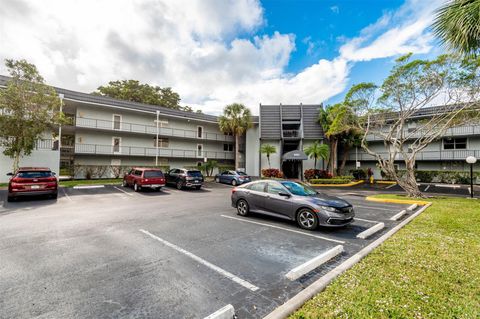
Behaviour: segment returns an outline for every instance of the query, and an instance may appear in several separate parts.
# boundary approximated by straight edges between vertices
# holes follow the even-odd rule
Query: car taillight
[[[231,193],[234,194],[237,190],[236,186],[235,188],[232,188]]]

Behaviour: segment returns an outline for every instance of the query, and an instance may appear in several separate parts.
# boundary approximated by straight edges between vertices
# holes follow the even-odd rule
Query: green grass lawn
[[[79,185],[97,185],[120,184],[122,183],[122,179],[118,178],[120,179],[108,179],[88,180],[75,180],[61,181],[60,180],[59,185],[65,187],[71,187]]]
[[[324,291],[309,301],[289,318],[470,318],[480,318],[480,200],[457,198],[438,197],[431,200],[434,204],[351,269],[339,277]],[[384,198],[403,198],[395,195],[378,195]]]

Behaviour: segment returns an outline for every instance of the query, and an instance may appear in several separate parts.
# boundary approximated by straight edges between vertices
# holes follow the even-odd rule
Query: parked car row
[[[313,230],[319,226],[338,227],[347,225],[353,221],[355,214],[353,206],[346,201],[340,198],[323,194],[303,183],[289,180],[260,180],[251,182],[249,176],[242,172],[234,171],[225,171],[215,176],[216,182],[235,185],[231,192],[231,205],[236,208],[238,215],[247,216],[252,212],[274,216],[295,221],[302,229]],[[199,189],[203,186],[204,178],[200,170],[180,168],[174,168],[164,174],[160,169],[136,167],[131,170],[123,177],[123,187],[132,187],[137,192],[145,188],[159,190],[167,184],[173,184],[178,190],[185,187]],[[10,173],[7,200],[11,201],[19,197],[37,195],[47,195],[52,198],[57,198],[58,192],[58,182],[54,172],[47,168],[22,167],[15,173]]]
[[[124,176],[122,184],[125,187],[132,187],[137,192],[145,188],[151,188],[157,190],[159,190],[167,184],[171,184],[180,190],[184,188],[192,188],[199,189],[202,187],[204,180],[202,173],[198,170],[179,168],[170,169],[165,175],[160,169],[150,168],[134,168]]]

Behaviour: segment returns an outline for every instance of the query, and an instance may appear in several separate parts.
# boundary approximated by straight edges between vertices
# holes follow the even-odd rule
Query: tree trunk
[[[406,192],[408,197],[418,198],[422,198],[426,197],[421,193],[417,184],[415,175],[415,171],[410,169],[407,169],[406,175],[404,179],[400,178],[397,178],[397,181],[400,187]]]
[[[21,158],[20,154],[21,156],[20,152],[16,152],[14,153],[13,168],[13,172],[11,173],[15,173],[18,170],[19,166],[20,156]]]
[[[239,137],[237,133],[235,136],[235,169],[238,170],[239,160]]]
[[[337,139],[332,139],[330,151],[330,163],[329,161],[330,167],[330,173],[334,176],[338,175],[337,174],[337,149],[338,143]]]
[[[271,168],[270,157],[269,153],[268,155],[267,153],[267,159],[269,167],[270,168]]]
[[[343,152],[342,161],[340,167],[339,166],[339,171],[340,175],[342,175],[344,174],[344,170],[346,163],[348,155],[348,152],[350,148],[351,147],[345,146]]]
[[[315,155],[314,160],[314,170],[316,170],[317,161],[317,157]]]

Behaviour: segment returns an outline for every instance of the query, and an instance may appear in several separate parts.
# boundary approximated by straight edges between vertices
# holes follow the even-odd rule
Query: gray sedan
[[[231,200],[232,206],[236,208],[239,215],[246,216],[251,212],[255,212],[265,214],[296,221],[300,227],[309,230],[315,230],[319,225],[324,226],[337,227],[346,225],[350,223],[354,220],[354,210],[352,205],[346,201],[337,197],[321,194],[306,184],[285,180],[262,180],[253,182],[237,187],[232,190]]]

